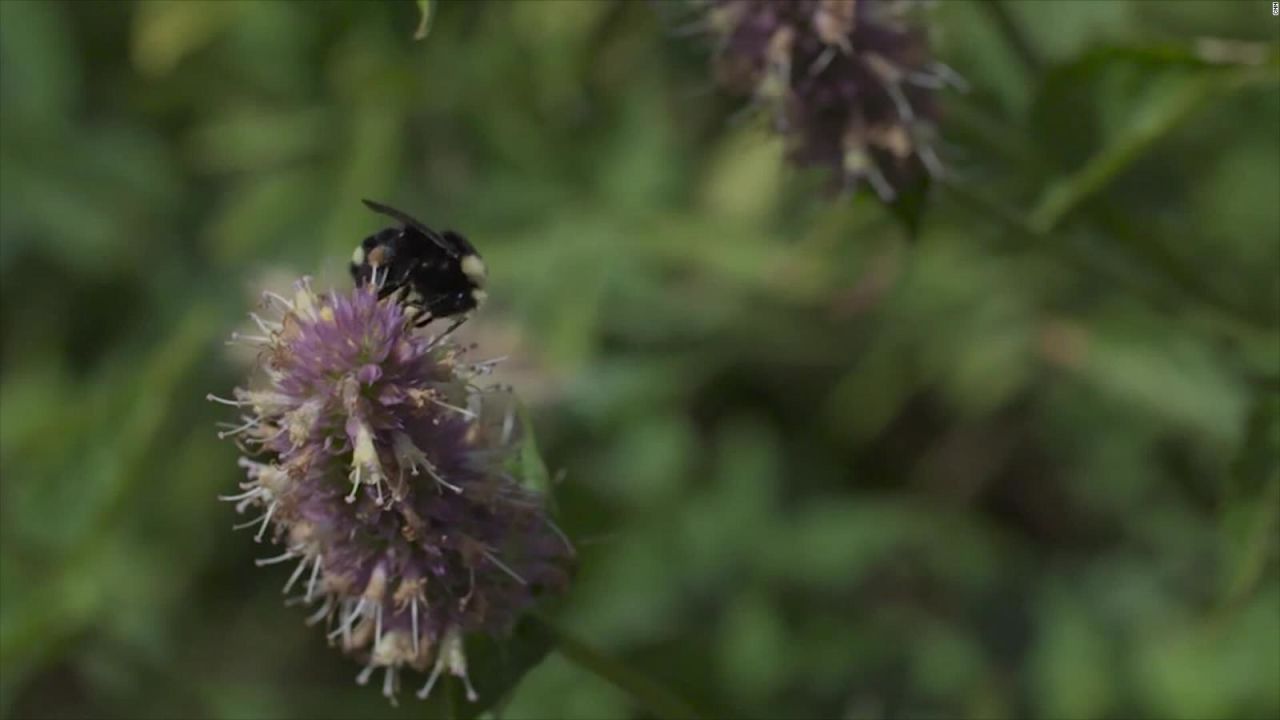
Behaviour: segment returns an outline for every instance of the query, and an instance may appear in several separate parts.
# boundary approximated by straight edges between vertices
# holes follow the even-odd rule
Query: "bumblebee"
[[[357,286],[373,283],[378,289],[380,299],[402,292],[402,302],[420,312],[414,324],[421,328],[436,319],[456,318],[445,334],[450,333],[465,321],[485,300],[486,266],[474,247],[459,233],[449,230],[437,232],[404,212],[364,198],[363,203],[373,211],[397,220],[400,226],[386,228],[364,239],[355,249],[351,258],[350,271]]]

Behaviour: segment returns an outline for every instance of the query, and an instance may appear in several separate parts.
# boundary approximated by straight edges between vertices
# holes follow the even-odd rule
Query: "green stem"
[[[987,0],[981,4],[991,17],[1003,37],[1020,60],[1031,79],[1039,78],[1044,64],[1032,45],[1018,20],[1012,15],[1007,6],[1002,0]]]
[[[1046,189],[1026,219],[953,182],[943,189],[960,202],[998,220],[1015,235],[1031,242],[1044,242],[1053,237],[1050,246],[1082,269],[1106,272],[1132,287],[1137,279],[1114,271],[1094,253],[1089,253],[1070,238],[1063,238],[1057,233],[1065,224],[1063,220],[1090,199],[1096,200],[1090,214],[1096,223],[1120,242],[1131,259],[1139,261],[1185,298],[1191,300],[1205,317],[1251,345],[1275,340],[1261,335],[1261,320],[1205,283],[1190,266],[1111,207],[1105,192],[1111,182],[1141,156],[1150,152],[1156,144],[1214,98],[1275,79],[1274,67],[1236,69],[1225,77],[1217,73],[1190,79],[1176,92],[1164,97],[1158,106],[1149,108],[1133,123],[1123,137],[1099,151],[1077,171]],[[1034,169],[1048,166],[1032,147],[1026,164]],[[992,147],[1000,146],[988,134],[974,133],[975,139]],[[979,113],[968,119],[974,125],[982,125],[983,117]],[[1150,293],[1154,288],[1137,288]]]
[[[1065,179],[1049,186],[1030,213],[1029,224],[1042,234],[1055,229],[1065,217],[1087,200],[1108,188],[1113,180],[1151,150],[1154,146],[1191,117],[1195,111],[1206,106],[1210,98],[1216,95],[1221,79],[1214,75],[1204,75],[1187,82],[1175,93],[1157,106],[1145,108],[1142,121],[1133,123],[1126,133],[1111,142]]]
[[[1217,335],[1224,335],[1253,348],[1275,341],[1275,335],[1267,328],[1261,327],[1232,308],[1224,308],[1194,289],[1170,284],[1163,288],[1157,287],[1117,268],[1077,242],[1077,238],[1061,232],[1045,232],[1023,220],[1020,214],[991,200],[962,183],[941,183],[941,189],[959,205],[980,216],[998,222],[1013,238],[1018,240],[1026,247],[1043,247],[1054,253],[1080,271],[1108,278],[1118,286],[1124,287],[1157,304],[1168,300],[1170,291],[1176,292],[1179,300],[1195,312],[1188,317]],[[1169,278],[1159,275],[1167,283],[1171,282]]]
[[[654,716],[666,720],[696,720],[699,716],[688,703],[651,679],[635,671],[618,660],[603,653],[545,618],[537,618],[555,638],[557,650],[568,660],[583,670],[587,671],[625,691]]]
[[[457,720],[459,716],[457,702],[457,689],[454,687],[447,687],[446,691],[442,693],[442,698],[443,706],[441,709],[443,720]],[[460,681],[451,678],[455,684],[461,684]]]
[[[1253,595],[1265,572],[1270,546],[1280,522],[1280,472],[1273,472],[1266,487],[1263,491],[1258,518],[1254,519],[1253,526],[1244,543],[1245,547],[1226,593],[1226,597],[1220,609],[1220,614],[1226,615],[1244,605]]]

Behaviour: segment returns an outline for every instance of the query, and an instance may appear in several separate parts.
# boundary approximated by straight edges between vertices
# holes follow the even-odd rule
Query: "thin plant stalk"
[[[631,695],[633,699],[656,717],[665,720],[695,720],[700,717],[689,703],[652,679],[634,670],[615,658],[609,656],[544,617],[537,618],[556,639],[556,649],[568,660],[578,667],[606,681]]]

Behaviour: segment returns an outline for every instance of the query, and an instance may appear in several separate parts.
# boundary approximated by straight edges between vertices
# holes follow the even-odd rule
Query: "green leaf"
[[[146,76],[159,77],[175,71],[183,60],[211,44],[235,22],[242,10],[234,3],[201,2],[177,3],[140,3],[134,9],[134,30],[130,35],[130,57],[135,67]]]
[[[1195,719],[1213,717],[1237,717],[1252,714],[1275,717],[1276,703],[1276,678],[1280,676],[1280,616],[1276,611],[1280,595],[1274,582],[1250,602],[1219,622],[1208,624],[1193,624],[1181,618],[1149,627],[1131,653],[1131,668],[1124,676],[1133,679],[1131,692],[1138,696],[1154,717]]]
[[[5,107],[6,123],[37,124],[62,123],[73,113],[82,73],[80,61],[83,56],[76,51],[73,29],[66,18],[72,8],[55,4],[41,3],[2,3],[0,7],[0,99]]]
[[[1188,338],[1138,337],[1140,331],[1128,326],[1100,328],[1089,339],[1086,359],[1080,369],[1082,378],[1103,394],[1179,428],[1192,431],[1220,448],[1234,448],[1241,438],[1248,409],[1246,389],[1215,354]]]
[[[766,700],[781,687],[791,664],[787,654],[794,651],[787,639],[787,630],[779,610],[765,592],[753,591],[738,596],[723,610],[718,635],[718,670],[726,686],[742,688],[742,697],[751,702],[761,702]]]
[[[1082,720],[1104,716],[1112,710],[1116,688],[1115,683],[1114,653],[1107,634],[1080,599],[1064,588],[1053,588],[1039,601],[1040,625],[1044,629],[1032,653],[1032,679],[1035,687],[1034,700],[1042,717],[1078,718]]]
[[[508,638],[492,638],[481,635],[467,638],[468,672],[477,693],[476,702],[467,701],[461,682],[447,683],[449,703],[453,712],[448,717],[466,720],[477,717],[509,697],[525,674],[541,663],[555,645],[556,635],[544,622],[532,617],[526,617],[519,622]]]
[[[0,663],[18,678],[52,661],[78,633],[91,626],[113,593],[114,567],[103,560],[115,547],[113,533],[125,517],[131,502],[151,478],[146,469],[171,418],[176,412],[183,395],[180,389],[200,362],[218,325],[209,303],[194,304],[188,317],[140,363],[131,387],[119,389],[117,395],[131,397],[128,415],[103,420],[107,425],[91,429],[89,434],[110,437],[111,452],[91,458],[89,464],[101,475],[79,486],[85,502],[65,540],[69,549],[61,556],[43,559],[52,566],[40,582],[9,586],[21,579],[5,575],[3,593],[9,599],[0,610]],[[8,672],[4,683],[0,683],[0,706],[9,701]]]
[[[554,487],[551,476],[539,450],[532,421],[527,407],[521,402],[513,398],[516,416],[520,424],[521,444],[519,455],[520,480],[523,484],[544,494],[548,505],[552,505]]]
[[[774,212],[785,176],[783,172],[784,150],[782,141],[772,137],[762,138],[758,132],[741,131],[730,135],[717,146],[707,161],[708,165],[699,198],[706,212],[748,225],[763,223]]]

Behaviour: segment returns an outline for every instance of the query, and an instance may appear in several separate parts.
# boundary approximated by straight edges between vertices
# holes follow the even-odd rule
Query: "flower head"
[[[243,424],[219,435],[236,437],[246,456],[239,461],[247,476],[240,493],[223,498],[236,503],[238,513],[255,507],[261,514],[243,526],[285,547],[283,553],[258,564],[298,561],[284,589],[300,588],[299,602],[318,605],[307,623],[326,622],[329,641],[365,661],[362,684],[376,668],[385,668],[384,693],[394,700],[400,667],[431,671],[420,696],[426,696],[444,670],[467,680],[464,636],[472,631],[505,632],[541,592],[564,589],[571,570],[573,550],[549,519],[541,496],[521,485],[507,468],[519,441],[510,394],[475,385],[485,368],[464,363],[459,346],[414,332],[412,316],[395,300],[379,300],[373,288],[319,296],[302,280],[292,300],[269,293],[266,300],[280,312],[279,321],[251,315],[264,334],[237,338],[258,346],[263,382],[254,389],[236,389],[234,399],[211,398],[243,409]]]
[[[828,167],[843,186],[865,180],[887,203],[920,172],[941,173],[941,166],[927,139],[936,110],[931,93],[950,80],[958,80],[947,67],[929,61],[924,35],[905,21],[906,0],[711,0],[710,23],[719,45],[715,68],[718,81],[730,90],[753,97],[753,104],[768,111],[775,129],[787,137],[789,156],[797,165]]]

